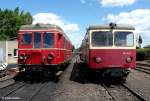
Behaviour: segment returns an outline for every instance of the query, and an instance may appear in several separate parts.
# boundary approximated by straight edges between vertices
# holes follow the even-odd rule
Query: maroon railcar
[[[67,63],[72,57],[72,54],[73,46],[71,42],[61,28],[58,26],[50,24],[37,24],[35,25],[27,25],[21,26],[21,27],[18,34],[18,64],[20,69],[30,70],[41,71],[57,71],[59,68],[60,70],[60,65]]]
[[[83,41],[82,40],[81,51],[82,52],[80,56],[81,60],[87,64],[89,69],[92,70],[100,72],[102,75],[102,76],[118,78],[124,78],[128,75],[130,67],[132,69],[134,69],[136,66],[136,37],[135,28],[131,26],[127,25],[117,25],[113,23],[112,23],[108,25],[94,25],[89,27]]]

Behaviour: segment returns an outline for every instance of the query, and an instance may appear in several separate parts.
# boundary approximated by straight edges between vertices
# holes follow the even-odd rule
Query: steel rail
[[[0,100],[3,100],[3,97],[5,97],[11,94],[24,86],[25,86],[25,83],[23,83],[23,84],[18,87],[17,87],[14,89],[10,91],[6,94],[0,98]],[[21,81],[20,83],[22,83]]]
[[[109,91],[105,85],[106,84],[101,85],[104,87],[106,91],[109,95],[113,101],[117,101],[117,98],[116,100],[114,96],[113,98],[113,96],[110,91]]]
[[[19,83],[12,79],[7,79],[8,80],[0,81],[0,84],[1,86],[0,86],[0,89],[6,88],[7,87]],[[7,84],[5,84],[6,82]],[[4,84],[5,84],[5,85]]]
[[[137,68],[140,68],[145,70],[150,71],[150,67],[141,66],[137,65]]]
[[[48,86],[48,83],[42,83],[44,84],[40,84],[42,85],[33,93],[32,94],[26,101],[31,101],[35,95],[37,95],[44,86],[47,86]],[[46,85],[46,84],[47,84],[47,85]]]
[[[150,74],[150,70],[145,69],[143,68],[137,67],[134,69],[142,72],[143,72],[147,74]]]
[[[120,84],[129,91],[135,96],[142,101],[147,101],[147,100],[137,93],[135,92],[126,85],[124,84]]]

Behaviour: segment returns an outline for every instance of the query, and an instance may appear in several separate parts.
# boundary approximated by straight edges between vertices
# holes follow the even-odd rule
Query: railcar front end
[[[106,26],[90,26],[87,31],[85,38],[83,41],[82,46],[87,48],[88,49],[82,48],[81,47],[82,52],[81,59],[88,65],[89,69],[96,71],[102,72],[103,77],[105,75],[106,75],[110,77],[114,77],[123,78],[127,76],[129,72],[129,69],[134,69],[136,66],[136,38],[135,40],[136,35],[135,30],[134,28],[130,26],[118,25],[110,24],[109,26],[105,25]]]
[[[68,40],[67,39],[63,32],[58,26],[54,25],[24,25],[26,26],[22,26],[19,32],[18,37],[18,64],[20,68],[21,69],[19,70],[24,69],[28,71],[43,71],[52,72],[56,72],[60,69],[60,65],[64,64],[65,63],[71,59],[72,53],[72,45],[70,41]]]

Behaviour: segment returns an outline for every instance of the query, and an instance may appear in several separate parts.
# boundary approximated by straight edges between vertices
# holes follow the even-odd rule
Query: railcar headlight
[[[127,57],[126,60],[129,64],[132,60],[132,57]]]
[[[48,58],[47,56],[48,60],[53,60],[54,58],[52,54],[48,54]]]
[[[22,60],[25,59],[25,55],[23,54],[21,54],[19,58]]]
[[[95,57],[95,59],[94,59],[96,63],[101,63],[102,61],[101,57]]]

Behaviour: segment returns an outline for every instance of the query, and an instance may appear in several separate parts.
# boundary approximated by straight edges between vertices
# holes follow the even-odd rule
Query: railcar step
[[[60,76],[63,72],[64,71],[59,71],[54,75],[56,76]]]

